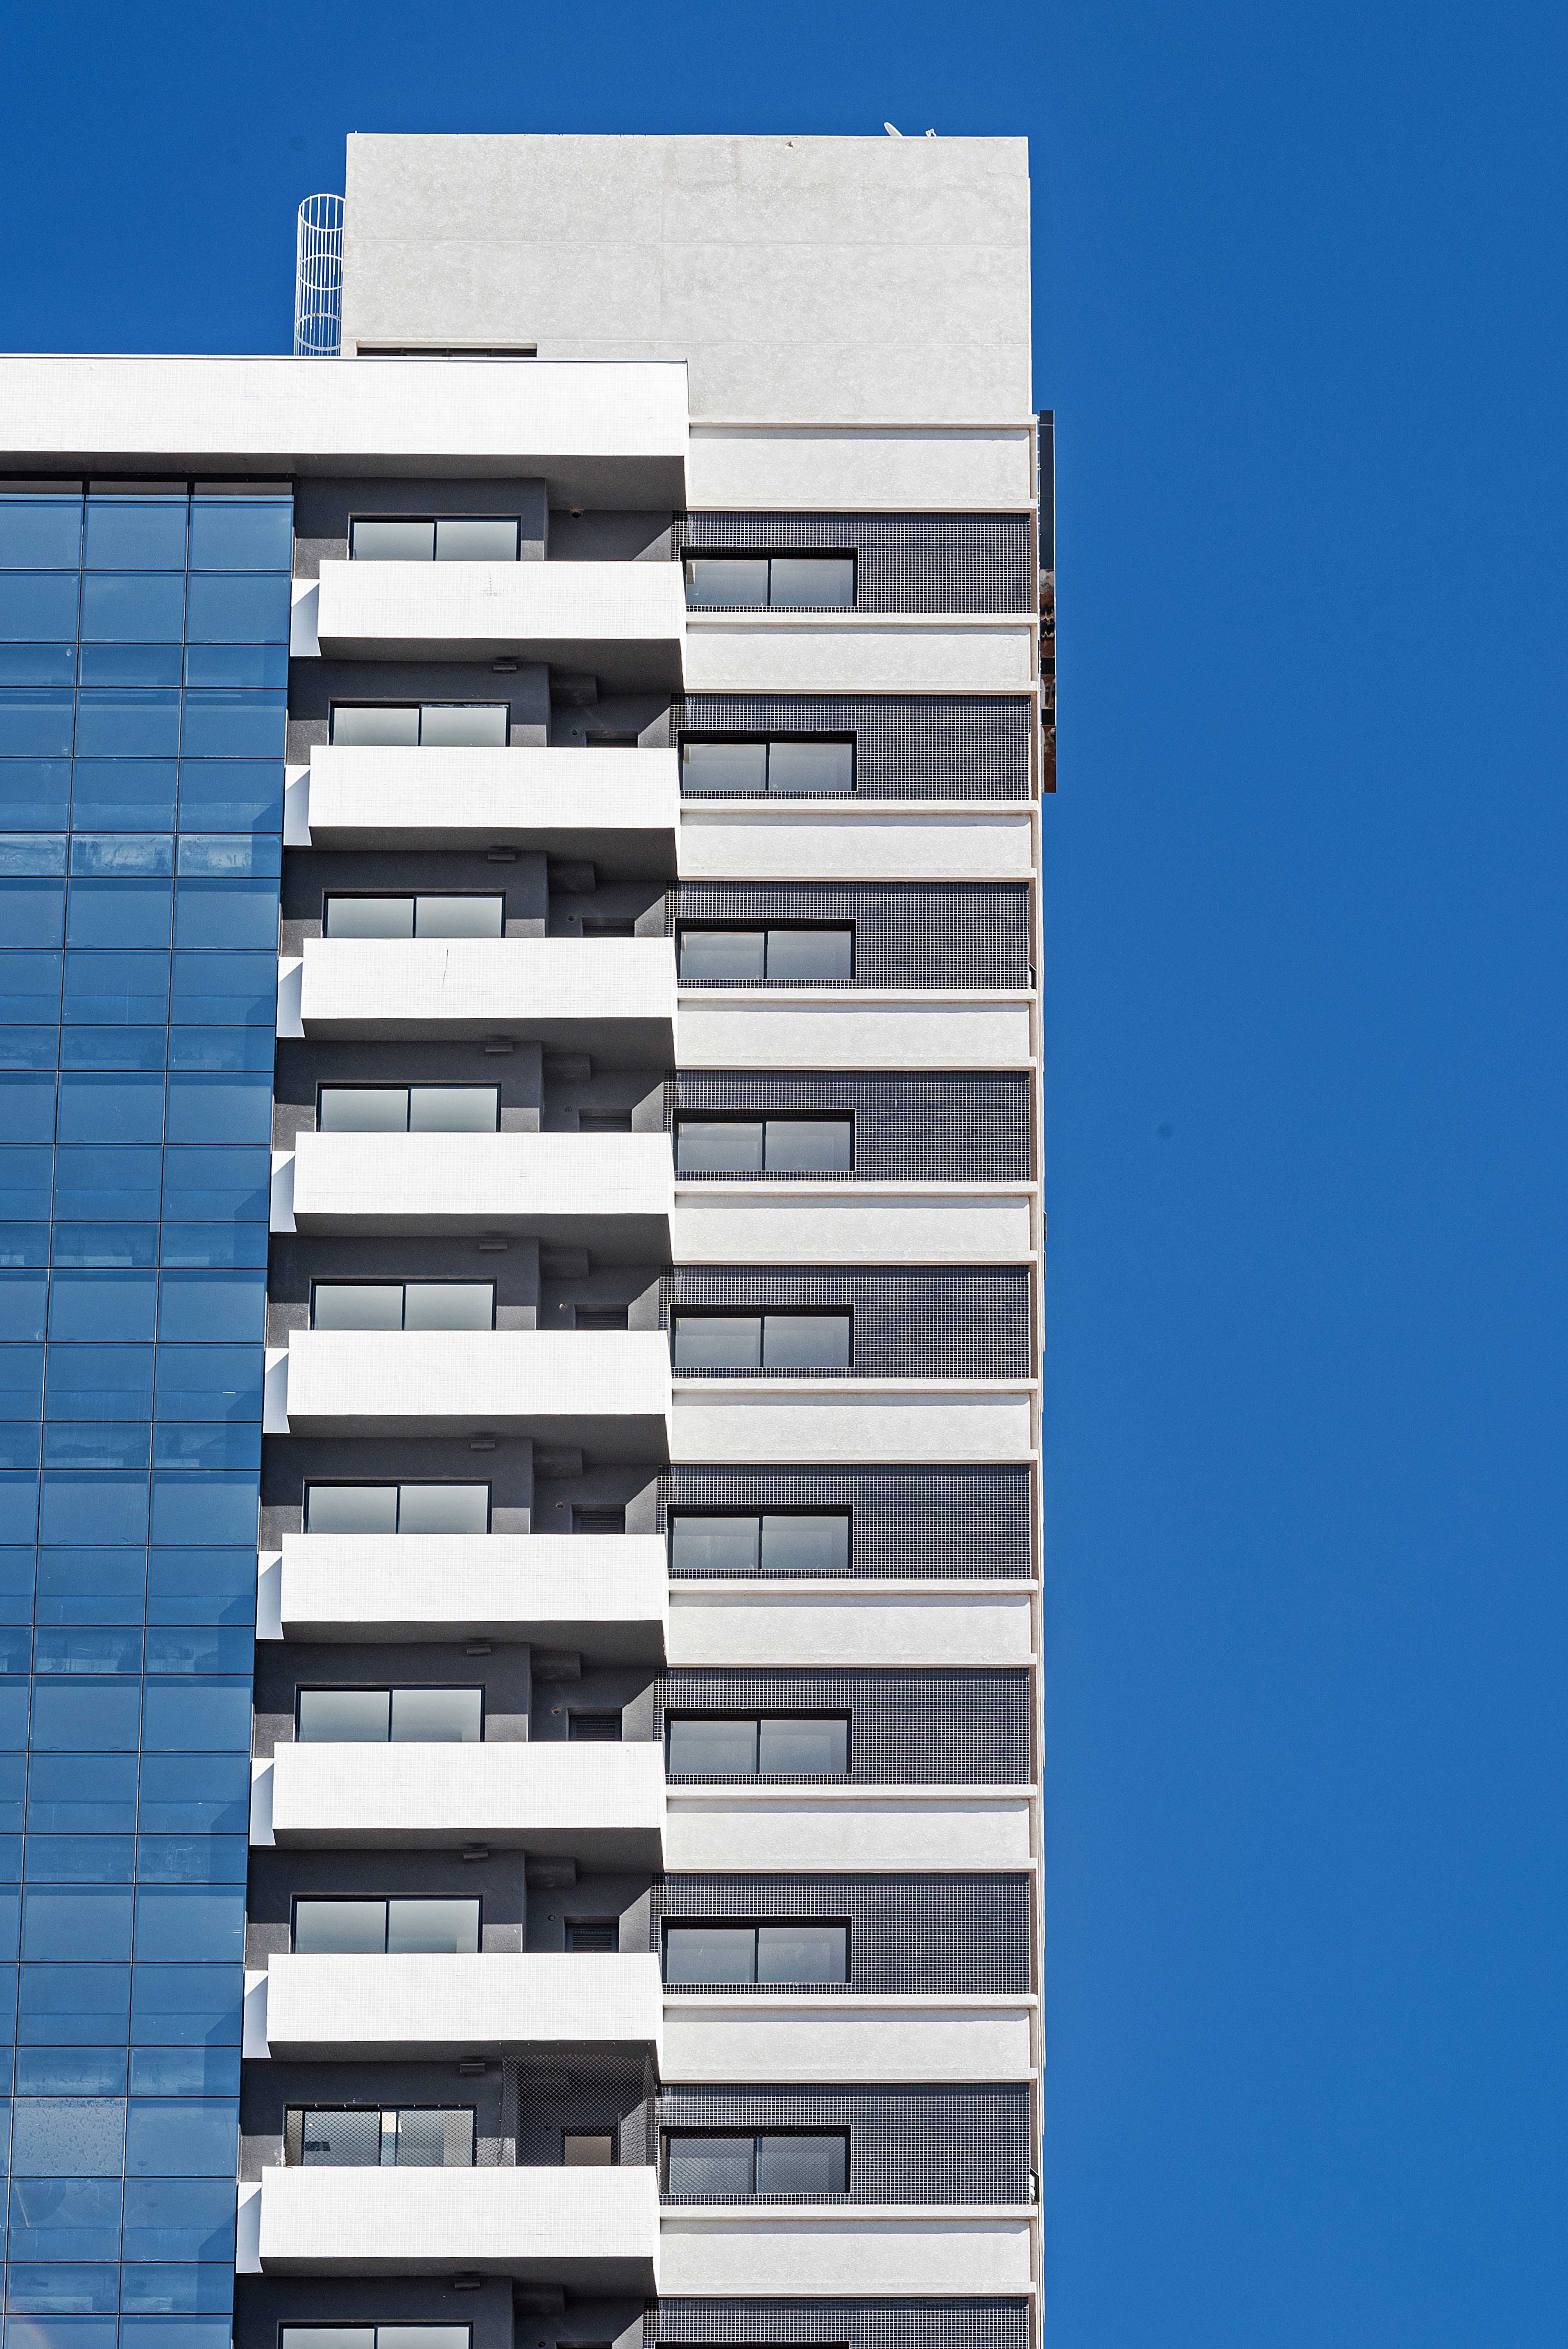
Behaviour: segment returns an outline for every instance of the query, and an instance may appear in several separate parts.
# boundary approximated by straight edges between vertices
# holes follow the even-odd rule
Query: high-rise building
[[[1012,140],[372,137],[350,141],[345,205],[313,212],[301,339],[331,357],[0,359],[0,1549],[10,2171],[5,2349],[1026,2349],[1039,2282],[1039,802],[1052,755],[1039,641],[1050,575],[1030,378],[1026,150]]]

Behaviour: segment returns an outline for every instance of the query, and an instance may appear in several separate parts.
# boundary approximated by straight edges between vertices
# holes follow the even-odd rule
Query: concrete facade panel
[[[774,507],[817,512],[837,507],[888,512],[1002,510],[1028,506],[1033,496],[1033,432],[1030,423],[989,428],[836,430],[828,426],[808,431],[779,425],[698,425],[693,429],[687,456],[690,510]]]
[[[940,1461],[950,1464],[1030,1459],[1035,1448],[1038,1399],[1032,1390],[892,1392],[851,1382],[815,1387],[725,1381],[722,1385],[683,1382],[675,1387],[670,1433],[671,1458],[678,1463],[750,1462],[822,1465]]]
[[[800,2297],[874,2294],[896,2299],[922,2294],[947,2296],[1027,2292],[1031,2288],[1031,2220],[1028,2213],[961,2210],[734,2211],[712,2209],[666,2213],[662,2220],[661,2291],[698,2297],[731,2294]]]
[[[821,1874],[849,1870],[915,1873],[1019,1869],[1033,1860],[1032,1796],[1029,1789],[884,1790],[858,1787],[851,1794],[815,1789],[670,1788],[666,1828],[667,1863],[671,1871],[719,1873],[734,1868]]]
[[[593,1745],[487,1741],[472,1744],[279,1744],[272,1762],[271,1841],[281,1848],[435,1848],[493,1844],[548,1855],[592,1857],[600,1867],[634,1868],[661,1865],[665,1802],[662,1754],[651,1743]]]
[[[758,1185],[745,1189],[691,1185],[678,1191],[672,1226],[673,1261],[678,1265],[728,1264],[864,1265],[979,1265],[1028,1260],[1036,1244],[1034,1202],[1031,1193],[968,1194],[805,1193],[781,1185]]]
[[[605,2046],[645,2047],[658,2055],[662,2037],[662,1996],[658,1959],[650,1955],[551,1954],[308,1956],[283,1953],[271,1957],[259,2011],[265,2044],[249,2051],[279,2059],[350,2062],[503,2058],[526,2050],[584,2051]]]
[[[353,1642],[502,1639],[584,1653],[600,1662],[659,1661],[665,1656],[668,1586],[666,1547],[658,1534],[492,1535],[348,1536],[287,1534],[283,1540],[279,1605],[280,1636],[296,1640]]]
[[[1035,867],[1033,811],[1027,806],[982,812],[971,804],[950,808],[887,802],[876,807],[848,805],[794,807],[777,802],[687,802],[680,813],[679,868],[683,881],[1028,881]]]
[[[992,2000],[966,2002],[910,1998],[869,2002],[847,1998],[725,1998],[712,1996],[667,2000],[662,2075],[669,2083],[842,2084],[979,2082],[1027,2079],[1035,2070],[1033,2002]]]
[[[1028,1665],[1033,1656],[1033,1604],[1029,1590],[964,1586],[919,1591],[882,1587],[829,1588],[817,1584],[755,1586],[676,1582],[671,1588],[668,1643],[670,1666],[737,1667],[844,1666],[933,1668]]]
[[[729,989],[722,994],[688,989],[680,997],[678,1062],[683,1069],[867,1071],[1011,1069],[1030,1066],[1034,1059],[1034,1012],[1031,999],[1002,995],[931,997],[909,993],[813,995],[800,989],[771,994]]]
[[[511,845],[541,850],[548,855],[593,857],[611,872],[628,865],[659,874],[675,872],[680,810],[678,759],[672,750],[546,747],[364,749],[327,745],[311,750],[305,817],[310,845],[336,848],[456,848]]]
[[[796,614],[693,614],[689,618],[685,652],[686,688],[691,693],[1015,693],[1031,689],[1039,673],[1034,625],[1023,619],[840,616],[829,620]]]
[[[260,2199],[259,2264],[264,2274],[379,2277],[430,2275],[458,2270],[601,2292],[655,2289],[659,2265],[659,2212],[654,2172],[633,2168],[604,2169],[275,2168],[264,2173]]]

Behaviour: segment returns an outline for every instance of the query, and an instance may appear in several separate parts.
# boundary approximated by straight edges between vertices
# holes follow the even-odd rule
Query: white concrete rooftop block
[[[505,657],[590,670],[606,682],[679,689],[687,623],[681,567],[670,563],[590,562],[425,563],[327,560],[321,563],[316,630],[322,656],[328,658],[483,660]]]
[[[757,2083],[825,2085],[1024,2080],[1038,2068],[1033,1998],[788,1994],[777,1997],[703,1992],[666,1996],[663,2073],[668,2081],[685,2084]]]
[[[670,2296],[762,2298],[967,2297],[1026,2294],[1031,2291],[1033,2213],[1024,2209],[873,2206],[742,2208],[718,2205],[669,2209],[663,2215],[661,2292]]]
[[[646,2047],[658,2055],[662,2035],[662,1991],[658,1957],[648,1954],[495,1953],[476,1954],[304,1955],[276,1952],[270,1958],[265,1984],[266,2052],[275,2060],[343,2062],[497,2059],[546,2048],[561,2059],[614,2046]]]
[[[659,1535],[342,1535],[290,1533],[283,1536],[280,1610],[282,1637],[305,1642],[391,1642],[497,1639],[578,1652],[603,1664],[660,1661],[666,1650],[668,1577],[665,1544]]]
[[[668,1257],[674,1188],[670,1139],[661,1132],[583,1135],[521,1131],[462,1133],[302,1133],[296,1139],[292,1217],[297,1231],[453,1235],[493,1231],[592,1247],[597,1257],[662,1261]]]
[[[665,1792],[662,1752],[656,1743],[486,1741],[473,1744],[280,1744],[273,1755],[271,1831],[275,1845],[298,1848],[451,1849],[479,1843],[570,1858],[601,1868],[659,1868],[663,1863]]]
[[[861,692],[992,693],[1032,691],[1038,678],[1037,624],[1029,617],[903,615],[694,612],[689,616],[686,657],[686,688],[691,692]]]
[[[1030,419],[980,426],[700,424],[693,427],[689,453],[689,502],[691,509],[829,512],[995,512],[1029,506],[1035,493],[1034,425]]]
[[[676,991],[673,942],[660,937],[590,939],[536,937],[444,940],[306,939],[298,999],[301,1031],[307,1037],[429,1040],[510,1039],[597,1053],[609,1065],[666,1065],[674,1053]]]
[[[13,463],[50,460],[83,466],[146,456],[161,473],[418,475],[508,474],[546,481],[554,502],[659,506],[683,502],[687,431],[685,367],[671,362],[509,367],[477,362],[387,362],[354,369],[303,358],[7,356],[0,358],[0,440]]]
[[[687,988],[680,991],[677,1061],[688,1069],[957,1070],[1029,1067],[1035,1058],[1036,1009],[1033,997],[1002,991],[925,993],[846,988],[838,991]]]
[[[586,1448],[597,1457],[636,1459],[666,1457],[671,1404],[669,1344],[661,1332],[496,1330],[379,1333],[296,1330],[287,1351],[287,1433],[326,1435],[472,1435],[505,1432]]]
[[[322,847],[458,849],[511,845],[594,863],[603,876],[672,877],[676,869],[680,799],[678,754],[669,749],[365,747],[316,746],[310,755],[307,805],[311,844]]]
[[[387,2277],[472,2273],[552,2283],[595,2295],[650,2292],[657,2287],[659,2261],[657,2176],[652,2167],[604,2168],[270,2168],[262,2174],[259,2257],[262,2272],[274,2275]]]

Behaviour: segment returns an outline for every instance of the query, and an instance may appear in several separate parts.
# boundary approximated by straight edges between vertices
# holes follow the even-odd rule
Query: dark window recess
[[[767,1174],[787,1176],[845,1173],[853,1171],[853,1116],[791,1116],[755,1118],[680,1116],[675,1128],[676,1169],[681,1174]]]
[[[519,558],[520,519],[515,516],[389,517],[355,518],[350,523],[350,559],[409,562],[485,562],[515,561]]]
[[[798,1512],[722,1513],[676,1509],[670,1514],[670,1571],[715,1575],[783,1574],[826,1575],[847,1573],[850,1567],[851,1512],[815,1514]]]
[[[467,2107],[350,2108],[352,2107],[287,2107],[285,2125],[285,2166],[322,2167],[472,2167],[474,2157],[474,2111]]]
[[[680,1312],[672,1320],[672,1358],[676,1371],[835,1371],[852,1366],[852,1316],[847,1312],[773,1313],[732,1315]]]
[[[597,1535],[624,1535],[626,1528],[626,1515],[624,1506],[614,1507],[602,1506],[574,1506],[572,1509],[572,1530],[574,1534]]]
[[[484,1534],[489,1531],[490,1489],[488,1483],[457,1484],[413,1483],[399,1485],[307,1484],[305,1493],[305,1531],[318,1535]]]
[[[499,1123],[499,1088],[491,1086],[438,1086],[383,1087],[323,1084],[317,1091],[317,1130],[322,1133],[439,1133],[497,1131]]]
[[[856,599],[856,555],[852,553],[815,554],[687,554],[684,559],[686,598],[689,608],[853,609]]]
[[[378,939],[436,938],[440,939],[499,938],[504,935],[504,900],[503,895],[331,895],[324,899],[323,935],[331,938]]]
[[[848,2133],[784,2132],[754,2135],[732,2133],[712,2135],[671,2131],[664,2138],[662,2187],[666,2194],[705,2198],[753,2195],[765,2199],[796,2195],[843,2195],[848,2189]]]
[[[794,797],[853,793],[855,787],[855,746],[852,740],[770,737],[752,740],[687,739],[680,745],[680,781],[683,795],[774,796]]]
[[[494,1285],[485,1282],[314,1283],[312,1287],[311,1328],[317,1330],[358,1332],[491,1330],[494,1320]]]
[[[567,1920],[566,1925],[566,1948],[571,1953],[619,1953],[619,1929],[618,1920]]]
[[[628,1309],[624,1306],[615,1307],[577,1307],[574,1309],[574,1322],[576,1330],[583,1331],[625,1331],[628,1327]]]
[[[622,1716],[619,1712],[569,1711],[567,1717],[567,1734],[570,1742],[621,1742],[623,1731]]]
[[[613,2132],[562,2132],[562,2159],[565,2167],[608,2167],[616,2164],[616,2138]]]
[[[629,916],[584,916],[581,920],[581,932],[584,939],[630,938],[637,935],[635,917]]]
[[[820,1777],[846,1775],[849,1765],[849,1721],[847,1716],[758,1717],[686,1716],[668,1719],[666,1732],[667,1768],[670,1777],[790,1776]]]
[[[664,1981],[671,1987],[839,1985],[849,1981],[849,1930],[847,1922],[803,1918],[765,1923],[668,1923],[664,1932]]]
[[[387,1899],[296,1899],[293,1920],[293,1946],[296,1954],[472,1953],[479,1950],[481,1905],[478,1899],[404,1897]]]
[[[719,981],[742,984],[845,983],[853,978],[855,933],[851,925],[827,926],[711,927],[682,925],[677,933],[679,977],[683,985]]]
[[[630,1112],[578,1112],[578,1131],[583,1133],[625,1133],[632,1131]]]
[[[329,740],[334,747],[506,748],[509,740],[510,704],[503,703],[333,704],[329,715]]]

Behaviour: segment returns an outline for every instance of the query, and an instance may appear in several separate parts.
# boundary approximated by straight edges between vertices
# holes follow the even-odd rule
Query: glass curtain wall
[[[0,2085],[9,2091],[5,2349],[227,2349],[232,2302],[244,1887],[292,514],[287,485],[0,483]]]

